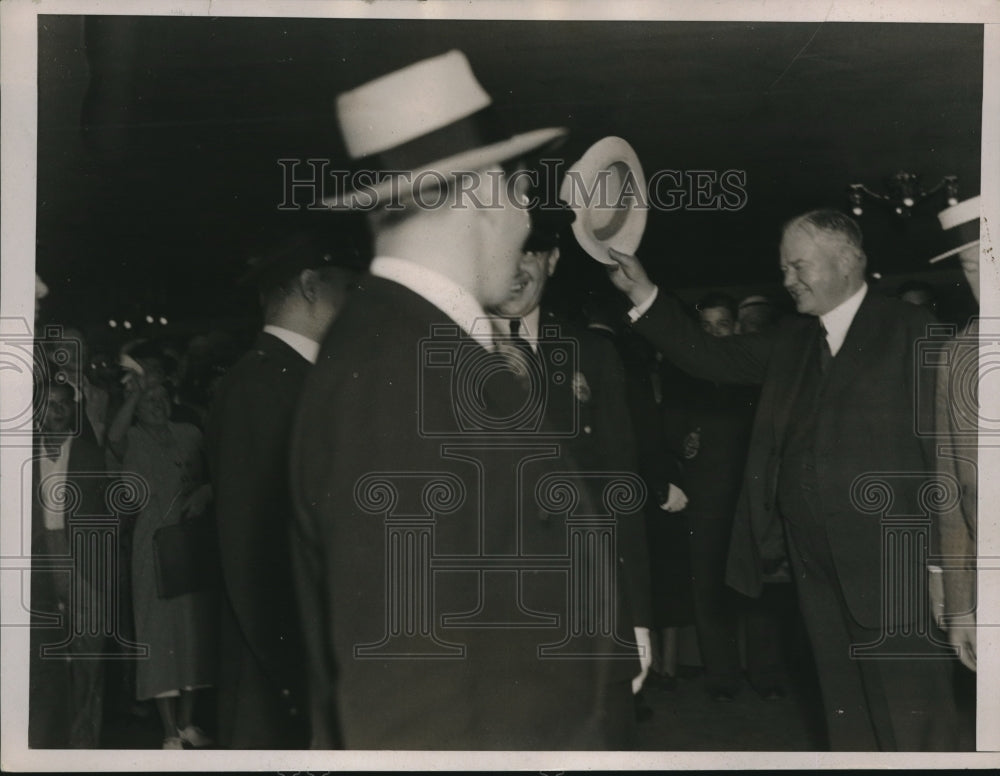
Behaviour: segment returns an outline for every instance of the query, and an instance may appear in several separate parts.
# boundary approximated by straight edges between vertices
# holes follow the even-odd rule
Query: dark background
[[[560,124],[572,130],[562,154],[571,162],[599,137],[618,134],[634,145],[648,177],[658,170],[745,170],[747,202],[740,212],[652,211],[639,253],[655,278],[691,296],[708,287],[777,291],[777,234],[784,219],[818,205],[848,209],[846,186],[857,181],[884,192],[888,176],[900,170],[919,174],[928,187],[948,173],[959,177],[960,199],[979,193],[983,31],[981,25],[806,23],[514,22],[39,16],[37,269],[51,289],[45,319],[93,327],[130,316],[140,334],[144,315],[167,316],[172,330],[241,325],[256,316],[254,295],[233,285],[248,255],[263,240],[301,224],[320,224],[337,234],[357,230],[357,221],[330,212],[278,211],[284,195],[280,158],[329,158],[331,168],[347,166],[332,107],[337,93],[426,56],[461,47],[513,131]],[[922,272],[956,303],[968,302],[954,261],[929,268],[925,260],[937,252],[939,196],[903,219],[872,201],[861,218],[872,270],[883,274],[883,286]],[[582,254],[570,237],[563,252],[557,286],[570,301],[609,287],[600,266]]]

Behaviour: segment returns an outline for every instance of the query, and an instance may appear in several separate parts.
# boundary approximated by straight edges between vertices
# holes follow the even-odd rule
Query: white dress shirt
[[[634,323],[640,319],[650,308],[655,301],[658,295],[658,286],[654,286],[653,292],[641,303],[631,308],[627,313],[630,323]]]
[[[312,364],[316,363],[320,346],[318,343],[303,335],[279,326],[269,325],[265,325],[263,331],[281,340]]]
[[[518,336],[529,344],[533,352],[537,353],[541,314],[540,307],[536,307],[526,315],[520,319],[520,325]],[[497,330],[503,337],[510,337],[510,321],[515,320],[508,318],[494,318],[494,324]]]
[[[819,317],[826,331],[826,338],[832,355],[836,356],[843,344],[854,318],[864,299],[868,289],[867,284],[863,284],[859,290],[846,300],[833,309]]]
[[[381,256],[372,261],[370,269],[371,274],[400,284],[422,297],[443,312],[464,331],[488,350],[493,350],[492,326],[489,318],[476,298],[465,289],[446,276],[410,260]]]

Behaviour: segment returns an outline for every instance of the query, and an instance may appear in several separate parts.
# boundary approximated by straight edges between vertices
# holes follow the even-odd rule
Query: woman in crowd
[[[202,591],[165,598],[159,597],[154,552],[154,533],[160,528],[205,513],[212,497],[203,460],[201,432],[191,424],[170,422],[171,402],[167,386],[154,369],[145,372],[129,371],[125,381],[125,399],[108,430],[108,446],[124,470],[140,475],[149,487],[149,500],[138,516],[135,527],[132,557],[133,596],[137,642],[148,645],[150,655],[137,663],[136,695],[139,700],[154,698],[164,729],[163,749],[181,749],[185,743],[198,747],[212,743],[192,721],[195,691],[213,685],[216,669],[215,614],[211,592]]]

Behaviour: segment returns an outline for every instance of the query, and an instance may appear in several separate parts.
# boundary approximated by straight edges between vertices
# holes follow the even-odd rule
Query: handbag
[[[175,524],[158,528],[153,535],[154,563],[158,598],[169,599],[182,595],[214,589],[219,585],[221,564],[215,521],[210,514],[185,519]]]

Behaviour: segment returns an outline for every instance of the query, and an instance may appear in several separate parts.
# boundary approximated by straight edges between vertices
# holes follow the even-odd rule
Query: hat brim
[[[933,264],[941,261],[979,244],[981,240],[977,239],[950,249],[928,260],[928,264]]]
[[[576,214],[572,229],[579,245],[593,258],[603,264],[614,265],[608,254],[609,249],[631,254],[635,252],[641,241],[647,221],[646,182],[640,161],[631,145],[621,137],[610,136],[600,140],[589,148],[579,160],[568,169],[560,190],[560,196]],[[616,177],[621,186],[617,192],[601,188],[597,181],[602,174],[608,177]],[[622,194],[627,176],[631,176],[637,196],[632,196],[626,204],[622,203]],[[578,190],[577,181],[583,186],[583,191]]]
[[[463,152],[406,172],[407,174],[348,191],[341,195],[322,199],[325,206],[335,209],[370,210],[390,202],[402,203],[413,200],[415,194],[432,191],[459,173],[478,171],[499,163],[515,159],[555,143],[568,133],[562,126],[535,130],[515,135],[505,140]]]

